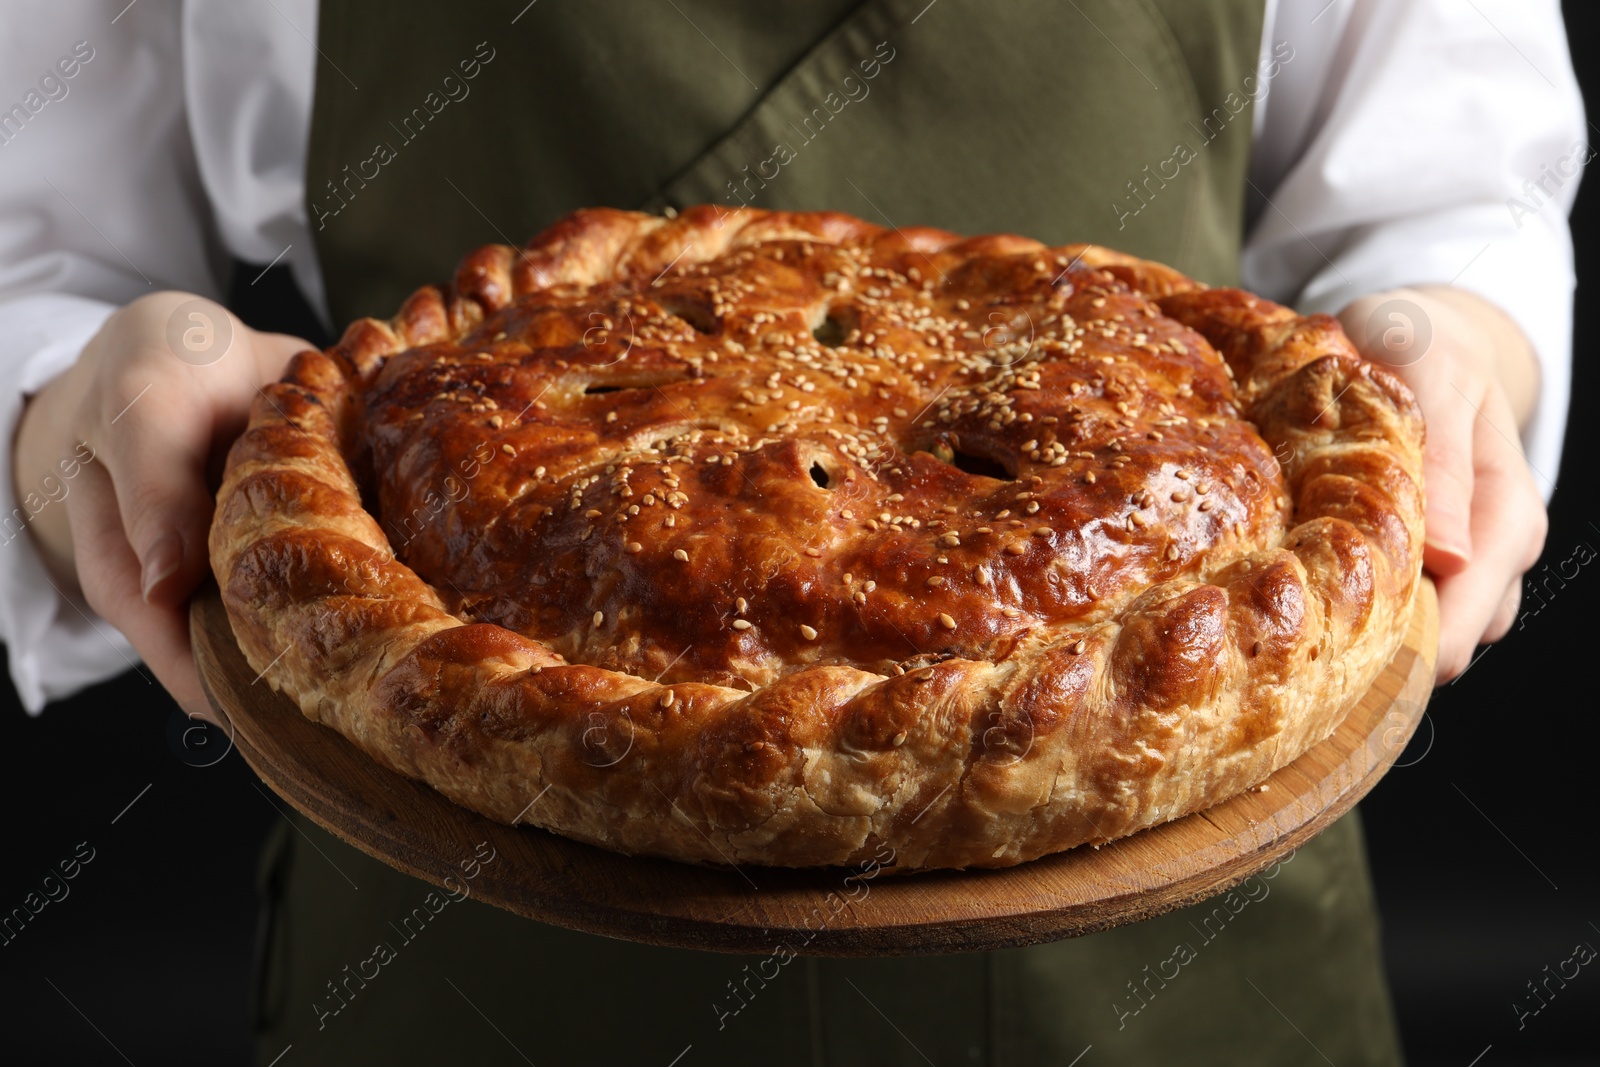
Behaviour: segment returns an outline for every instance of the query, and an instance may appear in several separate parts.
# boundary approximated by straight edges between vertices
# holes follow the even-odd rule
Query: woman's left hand
[[[1522,575],[1540,558],[1548,526],[1544,502],[1521,448],[1519,433],[1532,412],[1538,393],[1538,365],[1527,339],[1502,311],[1470,292],[1446,286],[1422,286],[1374,294],[1351,303],[1339,315],[1342,326],[1364,356],[1393,370],[1415,393],[1428,425],[1423,459],[1426,506],[1425,568],[1437,584],[1440,614],[1440,643],[1435,682],[1444,683],[1465,671],[1478,644],[1497,642],[1510,630],[1520,604]]]

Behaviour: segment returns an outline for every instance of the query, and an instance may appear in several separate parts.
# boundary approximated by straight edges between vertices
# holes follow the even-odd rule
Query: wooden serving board
[[[849,956],[943,953],[1013,947],[1084,934],[1145,919],[1224,891],[1286,856],[1351,808],[1399,757],[1421,718],[1433,684],[1438,628],[1437,600],[1425,578],[1406,642],[1335,734],[1268,779],[1268,790],[1243,794],[1210,809],[1096,848],[1082,847],[1007,869],[897,875],[839,868],[799,870],[754,867],[726,870],[616,854],[532,827],[507,827],[454,804],[429,787],[381,767],[332,730],[305,719],[293,703],[257,678],[241,654],[215,587],[195,599],[190,626],[201,680],[242,755],[267,785],[306,816],[348,842],[405,873],[437,885],[455,874],[463,850],[487,839],[501,856],[474,879],[474,896],[529,918],[569,928],[634,941],[714,951],[766,953],[779,941],[805,945],[802,955]]]

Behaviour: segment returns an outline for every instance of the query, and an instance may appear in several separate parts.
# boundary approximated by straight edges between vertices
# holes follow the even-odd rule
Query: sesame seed
[[[673,553],[673,558],[681,562],[688,562],[689,556],[686,550],[680,548],[675,550]]]
[[[1015,542],[1006,545],[1004,551],[1008,554],[1019,556],[1027,552],[1024,543],[1019,542]]]
[[[671,707],[675,701],[675,694],[673,690],[669,689],[661,696],[659,703],[661,707],[666,708]]]
[[[1258,640],[1251,645],[1250,654],[1253,657],[1259,655],[1263,647],[1261,642]]]
[[[1086,648],[1086,640],[1080,639],[1071,646],[1071,651],[1075,654],[1082,654]]]
[[[594,626],[598,627],[604,622],[604,612],[598,611],[594,613],[592,621]]]
[[[1050,527],[1044,526],[1033,529],[1033,536],[1048,537],[1053,536],[1054,530]]]
[[[940,536],[939,543],[947,547],[956,547],[961,544],[959,536],[954,532],[948,532]]]
[[[745,598],[739,596],[736,600],[735,605],[737,613],[742,615],[747,610],[748,604]]]
[[[1008,607],[1002,608],[1002,614],[1009,619],[1016,619],[1022,614],[1020,610],[1014,607]]]
[[[1198,510],[1203,512],[1208,511],[1212,508],[1213,504],[1212,500],[1208,499],[1204,499],[1198,505]]]
[[[642,544],[635,541],[626,543],[624,547],[624,551],[630,554],[636,554],[642,552]]]
[[[808,641],[816,640],[818,633],[813,627],[802,623],[799,628],[799,632],[804,639]]]
[[[516,451],[514,447],[508,443],[501,445],[501,451],[508,456],[516,456]]]
[[[945,579],[941,576],[931,576],[926,580],[926,584],[931,588],[937,588],[941,586],[945,583]]]
[[[746,630],[751,628],[753,624],[747,620],[741,618],[733,620],[732,625],[733,629],[741,631]]]
[[[957,624],[953,617],[946,613],[940,613],[938,617],[939,622],[945,629],[954,630],[957,628]]]
[[[892,737],[891,742],[894,747],[899,747],[904,744],[908,736],[907,730],[900,730]],[[903,668],[899,673],[903,674]]]

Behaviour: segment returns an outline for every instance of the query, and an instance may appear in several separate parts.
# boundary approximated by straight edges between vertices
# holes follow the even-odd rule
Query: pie
[[[467,255],[449,286],[420,288],[390,321],[358,320],[330,350],[302,352],[256,400],[248,428],[231,449],[210,538],[211,557],[236,637],[253,670],[379,762],[494,820],[535,825],[613,850],[712,864],[847,865],[891,847],[899,869],[1005,866],[1170,821],[1249,789],[1329,735],[1400,646],[1421,583],[1423,418],[1403,383],[1360,357],[1331,316],[1308,315],[1102,247],[878,226],[841,214],[700,207],[666,218],[609,209],[579,210],[518,249],[494,244]]]

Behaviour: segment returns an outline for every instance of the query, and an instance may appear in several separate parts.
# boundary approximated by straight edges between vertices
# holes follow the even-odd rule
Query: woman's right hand
[[[214,718],[200,687],[189,642],[186,601],[210,571],[207,544],[215,482],[228,446],[244,427],[252,400],[263,384],[277,379],[293,353],[313,346],[296,337],[253,331],[213,301],[183,292],[159,292],[140,298],[114,313],[85,347],[76,363],[29,400],[17,432],[12,472],[18,500],[58,470],[64,456],[81,463],[60,501],[39,511],[28,527],[56,584],[65,593],[80,592],[90,608],[125,635],[157,677],[189,715]]]

